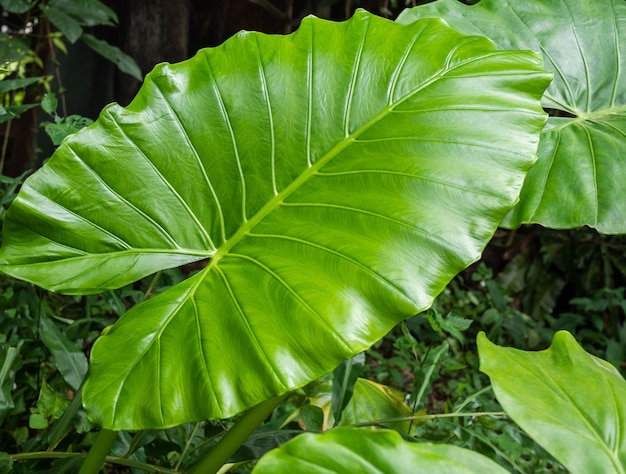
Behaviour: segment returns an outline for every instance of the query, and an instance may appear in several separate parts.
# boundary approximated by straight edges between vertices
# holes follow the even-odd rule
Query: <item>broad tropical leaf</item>
[[[626,3],[622,0],[483,0],[471,7],[456,0],[439,0],[404,12],[398,22],[412,22],[419,18],[442,17],[454,28],[467,34],[483,34],[505,49],[528,49],[543,53],[546,68],[554,72],[554,78],[542,100],[544,107],[554,111],[542,135],[538,151],[539,160],[529,173],[521,194],[521,201],[502,224],[509,227],[516,227],[523,223],[536,223],[555,228],[572,228],[588,225],[606,233],[626,233],[626,157],[624,153],[626,146]]]
[[[480,367],[491,379],[496,397],[509,416],[524,430],[573,473],[626,473],[626,382],[612,365],[584,351],[569,332],[560,331],[555,336],[551,347],[545,351],[531,352],[499,347],[488,341],[484,333],[479,334],[477,342],[480,356]]]
[[[426,443],[415,443],[404,440],[397,432],[388,430],[370,430],[351,428],[340,428],[323,434],[314,434],[308,433],[298,436],[263,456],[253,471],[253,474],[329,473],[343,474],[354,473],[372,474],[389,473],[471,474],[503,474],[508,472],[494,462],[479,453],[455,446]]]
[[[230,416],[265,399],[303,385],[372,344],[399,321],[428,307],[452,276],[477,258],[501,219],[515,203],[525,174],[534,161],[539,132],[546,121],[538,101],[550,77],[536,53],[499,51],[485,38],[462,36],[437,19],[404,26],[359,11],[349,22],[335,23],[308,17],[296,33],[285,37],[243,32],[216,49],[203,50],[185,63],[157,66],[129,107],[107,106],[95,125],[67,138],[52,159],[26,182],[5,218],[2,271],[57,291],[83,293],[118,287],[158,270],[210,258],[204,269],[172,288],[132,309],[92,347],[90,374],[84,388],[84,402],[92,419],[110,429],[132,429],[169,426],[192,420]]]

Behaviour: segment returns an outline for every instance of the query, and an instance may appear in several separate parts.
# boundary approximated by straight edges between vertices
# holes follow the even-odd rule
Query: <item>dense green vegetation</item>
[[[254,472],[298,472],[309,466],[350,473],[358,463],[392,473],[439,456],[428,472],[546,472],[626,472],[625,420],[618,407],[626,397],[625,366],[626,265],[621,178],[626,172],[616,150],[625,143],[624,93],[621,84],[626,6],[621,0],[563,1],[558,7],[541,0],[513,7],[491,0],[469,7],[452,0],[441,0],[404,12],[396,23],[360,11],[345,24],[308,18],[294,35],[283,37],[244,33],[183,63],[155,69],[130,107],[109,106],[93,126],[71,135],[85,123],[75,118],[55,156],[29,179],[2,177],[3,241],[0,270],[58,293],[3,275],[0,280],[2,368],[0,372],[1,470],[9,472],[97,472],[105,459],[115,472],[249,472],[263,456]],[[28,84],[17,66],[6,73],[4,99],[21,102]],[[38,100],[57,126],[67,123],[50,91]],[[9,122],[23,104],[14,101],[5,110]],[[600,42],[607,57],[590,56]]]

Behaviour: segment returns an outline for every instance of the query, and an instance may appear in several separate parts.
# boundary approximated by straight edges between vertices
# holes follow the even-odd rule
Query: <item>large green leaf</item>
[[[192,420],[230,416],[271,396],[305,384],[372,344],[399,321],[426,308],[454,274],[478,258],[501,219],[515,203],[526,172],[534,161],[539,132],[546,121],[538,101],[550,77],[542,68],[540,56],[527,52],[503,52],[484,38],[462,36],[437,19],[404,26],[359,11],[349,22],[335,23],[308,17],[296,33],[285,37],[243,32],[218,48],[200,51],[193,59],[176,65],[160,65],[146,79],[141,91],[129,107],[107,106],[95,125],[67,138],[48,163],[27,180],[6,216],[0,261],[3,271],[54,290],[79,293],[117,287],[161,269],[209,258],[207,267],[171,289],[133,308],[92,347],[90,374],[84,387],[84,402],[93,420],[107,428],[124,429],[169,426]]]
[[[546,68],[554,71],[554,78],[542,100],[544,107],[556,111],[543,132],[538,152],[539,160],[529,173],[521,194],[521,201],[502,224],[514,228],[523,223],[536,223],[555,228],[571,228],[588,225],[606,233],[626,233],[626,155],[626,2],[622,0],[483,0],[471,7],[456,0],[439,0],[432,3],[402,12],[399,22],[412,22],[419,18],[442,17],[454,28],[467,34],[483,34],[505,49],[529,49],[543,53]]]
[[[503,474],[508,472],[494,462],[479,453],[455,446],[426,443],[417,443],[405,441],[397,432],[388,430],[369,430],[350,428],[341,428],[321,434],[308,433],[298,436],[263,456],[253,471],[254,474],[290,474],[295,472],[303,474],[334,473],[339,474],[360,473],[365,474],[396,473],[463,474]]]
[[[488,341],[484,333],[479,334],[477,342],[480,356],[480,367],[491,379],[496,397],[509,416],[532,437],[573,473],[626,473],[626,382],[615,368],[606,362],[585,352],[568,332],[562,331],[556,334],[550,348],[540,352],[529,352],[508,348],[501,348]]]

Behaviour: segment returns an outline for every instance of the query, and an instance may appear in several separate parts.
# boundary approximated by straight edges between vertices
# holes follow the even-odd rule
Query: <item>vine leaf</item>
[[[424,310],[456,273],[477,259],[502,218],[516,202],[525,174],[534,162],[539,133],[547,119],[538,102],[550,78],[536,53],[499,50],[485,38],[460,35],[437,19],[405,26],[359,11],[350,21],[335,23],[307,17],[296,33],[284,37],[242,32],[218,48],[203,50],[185,63],[156,66],[129,107],[108,106],[93,125],[67,138],[46,165],[27,180],[6,216],[0,261],[2,271],[59,292],[88,293],[118,287],[161,269],[210,258],[201,272],[133,308],[94,344],[83,400],[91,419],[105,428],[120,430],[166,427],[193,420],[231,416],[268,398],[308,383],[375,342],[400,320]]]

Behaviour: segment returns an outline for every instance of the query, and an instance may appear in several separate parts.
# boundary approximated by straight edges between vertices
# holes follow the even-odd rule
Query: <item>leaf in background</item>
[[[421,405],[425,403],[426,396],[431,392],[433,378],[437,377],[443,360],[447,358],[449,349],[449,343],[446,340],[437,347],[427,352],[419,366],[415,368],[412,388],[409,400],[409,404],[412,408],[412,412],[417,412]]]
[[[330,383],[325,381],[318,384],[316,394],[312,396],[311,403],[324,411],[325,419],[323,430],[328,429],[335,425],[340,426],[349,426],[355,424],[372,422],[387,419],[395,419],[412,416],[412,411],[404,401],[404,394],[392,388],[367,379],[359,378],[355,383],[353,396],[344,410],[341,422],[336,424],[330,407],[331,397],[331,390]],[[393,428],[400,431],[407,432],[411,423],[407,421],[396,421],[383,424],[384,426]]]
[[[13,36],[0,32],[0,58],[2,58],[4,63],[10,63],[17,62],[27,56],[30,50],[29,42],[21,38]],[[6,66],[6,64],[2,64],[1,66]],[[2,72],[1,68],[0,72]]]
[[[550,349],[538,352],[529,352],[508,348],[501,348],[488,341],[484,333],[480,333],[477,339],[480,361],[480,369],[490,377],[496,397],[508,415],[537,442],[573,473],[626,473],[626,382],[615,368],[606,362],[584,351],[569,332],[561,331],[555,335]]]
[[[5,12],[9,13],[18,14],[22,14],[28,11],[34,5],[33,0],[0,0],[0,5]]]
[[[13,465],[13,461],[11,457],[8,453],[4,452],[0,452],[0,474],[6,474],[12,472]]]
[[[52,24],[67,38],[70,43],[75,43],[82,34],[83,30],[79,21],[74,18],[61,9],[50,5],[40,5],[40,9]]]
[[[79,433],[83,432],[81,428],[84,428],[83,424],[89,424],[85,419],[85,415],[82,409],[82,390],[75,391],[74,397],[68,407],[59,418],[52,426],[48,435],[48,450],[54,450],[63,439],[74,430]],[[94,426],[89,426],[88,432]]]
[[[73,342],[69,341],[65,335],[60,330],[49,318],[42,314],[40,316],[40,323],[41,327],[40,334],[41,339],[52,355],[54,361],[54,365],[58,368],[65,381],[75,390],[79,388],[88,369],[88,362],[85,355]]]
[[[16,347],[11,347],[5,344],[0,352],[2,364],[0,368],[0,422],[1,424],[5,417],[15,406],[12,396],[12,392],[16,371],[21,367],[20,349],[24,341],[20,341]]]
[[[322,431],[324,425],[324,421],[325,415],[323,409],[316,405],[310,404],[306,404],[300,407],[299,411],[301,426],[308,431],[312,431],[317,432]]]
[[[40,105],[43,111],[51,115],[55,114],[58,105],[58,101],[55,94],[52,92],[48,92],[44,94]]]
[[[261,458],[252,474],[335,473],[353,473],[366,474],[422,472],[432,474],[503,474],[508,472],[486,457],[476,452],[450,445],[437,445],[429,443],[416,443],[405,441],[396,431],[347,428],[340,428],[321,434],[305,433],[282,445]]]
[[[410,421],[397,421],[398,418],[409,417],[412,415],[411,409],[404,401],[404,394],[390,387],[375,382],[370,380],[359,378],[356,383],[354,389],[354,394],[350,402],[344,410],[342,418],[337,426],[348,426],[361,423],[366,423],[384,420],[397,420],[388,423],[384,423],[385,426],[406,432],[410,429]]]
[[[41,418],[36,419],[38,424],[45,420],[46,426],[47,427],[48,422],[51,421],[57,420],[63,416],[63,414],[71,404],[71,401],[64,395],[53,390],[44,380],[41,384],[41,388],[37,402],[37,413]]]
[[[182,63],[156,66],[129,107],[108,106],[95,124],[67,138],[48,163],[26,181],[5,217],[0,270],[56,291],[86,293],[119,287],[156,271],[210,258],[209,264],[188,279],[131,309],[93,346],[90,373],[82,394],[91,420],[111,430],[173,426],[191,420],[229,417],[274,395],[305,385],[371,345],[401,320],[426,308],[454,275],[478,257],[501,220],[515,202],[527,170],[534,162],[539,133],[546,119],[538,101],[549,79],[535,53],[499,51],[485,38],[461,36],[438,19],[403,26],[360,11],[343,24],[308,17],[292,36],[243,33]]]
[[[529,173],[520,197],[521,201],[502,224],[515,228],[524,223],[536,223],[555,228],[573,228],[589,225],[604,233],[626,233],[626,160],[623,155],[626,144],[626,4],[623,0],[527,0],[523,1],[483,0],[470,7],[456,0],[439,0],[406,11],[398,18],[398,22],[412,22],[420,18],[442,17],[454,28],[464,33],[485,35],[503,49],[526,49],[543,52],[545,67],[554,72],[554,79],[546,91],[542,101],[544,108],[553,110],[558,115],[550,118],[541,138],[538,152],[539,160]]]
[[[228,461],[228,463],[236,463],[259,459],[267,452],[278,447],[303,432],[299,430],[267,430],[262,427],[250,435],[244,443],[240,446],[232,457]]]
[[[362,352],[339,364],[333,372],[331,403],[331,408],[335,421],[336,426],[341,420],[342,412],[351,399],[354,391],[354,386],[363,368],[365,361],[365,354]]]
[[[43,77],[28,77],[30,78],[14,79],[5,79],[0,81],[0,94],[25,88],[26,87],[43,79]]]
[[[62,118],[57,117],[58,121],[54,123],[46,123],[45,130],[54,145],[60,145],[66,137],[77,132],[83,128],[92,124],[93,120],[89,118],[78,115],[72,115]]]
[[[34,107],[38,104],[27,104],[25,105],[3,107],[0,106],[0,124],[5,122],[19,117],[21,114]]]
[[[142,82],[143,78],[140,70],[134,59],[124,53],[118,48],[109,44],[106,41],[98,39],[89,34],[85,34],[80,38],[87,46],[116,65],[119,70]]]
[[[49,4],[53,7],[63,11],[78,21],[84,26],[94,26],[103,25],[114,26],[118,21],[116,13],[98,0],[50,0]]]

